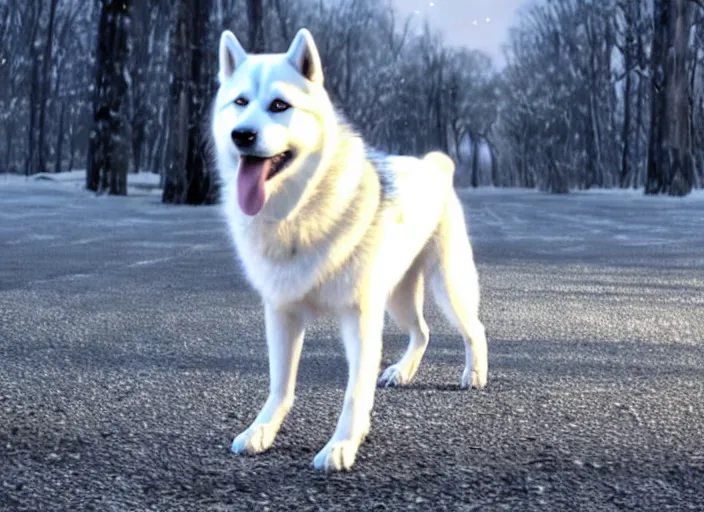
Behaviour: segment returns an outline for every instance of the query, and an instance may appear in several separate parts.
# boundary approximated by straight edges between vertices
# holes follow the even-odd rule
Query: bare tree
[[[631,148],[632,132],[633,83],[634,69],[636,65],[637,11],[640,7],[640,3],[627,0],[619,0],[618,6],[623,15],[623,44],[617,45],[623,56],[625,81],[624,90],[624,113],[622,129],[622,135],[621,170],[619,183],[621,188],[627,188],[632,177],[632,152]]]
[[[247,0],[248,23],[249,27],[248,34],[249,48],[251,52],[256,53],[262,52],[265,48],[264,43],[264,28],[263,24],[264,18],[264,0]]]
[[[501,76],[503,96],[498,130],[502,157],[501,179],[509,183],[530,185],[533,178],[545,190],[564,192],[572,188],[624,186],[642,186],[649,111],[644,107],[651,94],[647,83],[650,72],[648,57],[652,36],[652,23],[645,23],[650,15],[649,0],[605,0],[598,2],[586,0],[550,0],[535,5],[519,18],[519,24],[512,32],[507,67]]]
[[[170,99],[170,137],[164,187],[162,198],[163,202],[194,204],[213,203],[216,199],[216,188],[207,164],[207,147],[208,135],[205,126],[213,90],[213,80],[214,58],[211,51],[214,42],[208,35],[211,10],[209,4],[191,0],[179,0],[176,24],[171,35],[170,48],[170,64],[172,75]]]
[[[690,126],[689,79],[686,67],[690,32],[693,16],[693,3],[689,0],[655,0],[654,9],[654,17],[655,29],[652,46],[652,60],[651,67],[653,91],[652,96],[651,129],[646,190],[646,194],[666,194],[678,196],[686,195],[692,190],[694,183],[694,167]]]
[[[127,171],[129,163],[129,151],[128,92],[129,84],[128,65],[130,50],[130,24],[131,0],[102,0],[101,7],[97,54],[93,123],[93,130],[91,134],[87,171],[87,189],[99,192],[109,191],[110,195],[127,195]]]
[[[45,149],[46,117],[48,96],[51,85],[50,74],[53,52],[54,36],[53,38],[58,0],[50,0],[49,18],[46,30],[46,38],[42,60],[42,68],[40,77],[38,102],[39,112],[38,130],[37,159],[38,167],[40,171],[47,171]]]
[[[58,113],[54,110],[58,118],[56,129],[56,143],[54,155],[54,172],[62,172],[63,147],[66,136],[66,125],[71,123],[67,120],[69,109],[68,102],[63,92],[66,87],[64,80],[66,69],[73,59],[70,53],[71,45],[67,44],[70,33],[83,7],[79,3],[66,5],[61,21],[57,19],[58,35],[56,42],[56,50],[53,54],[52,60],[55,71],[55,81],[51,95],[54,101],[54,105],[58,107]]]
[[[23,107],[25,98],[24,93],[29,87],[29,61],[26,35],[29,19],[36,11],[36,5],[23,2],[19,0],[11,0],[0,9],[0,81],[3,85],[0,89],[0,124],[4,125],[5,139],[5,152],[3,160],[3,171],[7,172],[19,167],[20,156],[12,157],[21,154],[22,146],[22,134],[20,118],[24,117]],[[24,156],[20,161],[25,162]]]
[[[692,59],[690,77],[690,102],[691,106],[690,117],[690,129],[695,162],[695,185],[699,188],[704,187],[704,9],[696,9],[694,25],[694,47],[691,53]]]
[[[54,0],[35,2],[6,1],[0,8],[0,121],[2,168],[35,172],[52,163],[55,170],[67,168],[90,152],[91,170],[95,159],[105,157],[96,140],[108,134],[111,145],[129,143],[116,158],[128,161],[134,170],[149,169],[163,172],[166,201],[196,203],[215,201],[216,187],[206,156],[208,114],[214,91],[216,37],[223,28],[234,29],[249,51],[283,51],[303,22],[315,34],[326,69],[326,84],[338,109],[373,147],[395,153],[418,154],[434,148],[447,151],[458,161],[457,185],[538,186],[552,193],[592,187],[644,187],[664,193],[684,193],[692,187],[704,187],[704,11],[699,0],[545,0],[524,11],[511,35],[506,68],[496,73],[486,55],[445,46],[441,35],[409,18],[399,20],[390,0],[210,0],[206,2],[146,0],[135,4],[128,31],[136,43],[127,65],[131,84],[117,110],[99,110],[97,98],[107,99],[106,89],[97,82],[97,72],[117,72],[104,46],[113,44],[108,37],[96,42],[108,1]],[[89,186],[111,188],[112,172],[88,175]],[[663,32],[661,6],[667,6],[667,29]],[[104,127],[125,114],[127,124]],[[116,174],[116,189],[125,181]],[[95,121],[104,115],[100,130]]]
[[[29,123],[27,133],[28,144],[25,171],[27,175],[36,171],[38,164],[36,157],[36,116],[37,106],[39,102],[39,93],[41,86],[39,78],[39,66],[40,60],[35,42],[39,33],[43,3],[31,3],[33,6],[30,11],[30,17],[29,15],[31,29],[28,43],[30,50],[28,57],[31,63],[31,76],[29,80],[30,87],[28,111],[29,115]]]

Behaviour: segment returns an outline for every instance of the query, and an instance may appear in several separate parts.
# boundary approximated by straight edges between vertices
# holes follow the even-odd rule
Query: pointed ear
[[[288,50],[286,55],[289,60],[300,73],[309,80],[322,85],[324,80],[320,56],[317,47],[311,34],[307,29],[301,29],[296,35]]]
[[[226,29],[221,35],[219,51],[219,59],[220,67],[219,76],[221,82],[231,77],[237,67],[241,65],[246,58],[247,54],[233,33]]]

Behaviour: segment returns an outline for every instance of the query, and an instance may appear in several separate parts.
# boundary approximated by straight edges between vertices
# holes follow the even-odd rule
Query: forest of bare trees
[[[505,68],[497,69],[485,53],[445,45],[441,36],[415,17],[401,19],[385,0],[47,0],[35,2],[4,0],[0,9],[0,171],[31,174],[85,168],[88,189],[124,195],[130,172],[156,172],[162,175],[165,202],[197,204],[214,202],[218,195],[208,156],[207,112],[215,89],[217,40],[223,27],[233,29],[249,51],[284,51],[298,28],[306,25],[316,37],[326,68],[326,83],[336,104],[375,147],[394,153],[417,154],[435,148],[449,152],[458,161],[457,185],[536,187],[558,194],[577,189],[610,187],[641,188],[648,194],[684,195],[704,185],[704,2],[700,0],[537,0],[522,12],[508,39]]]
[[[609,187],[644,187],[648,194],[686,195],[692,188],[704,186],[704,10],[700,2],[689,0],[549,0],[529,9],[511,35],[509,64],[503,73],[499,144],[501,148],[501,177],[512,185],[536,185],[553,192],[565,192],[572,188]]]

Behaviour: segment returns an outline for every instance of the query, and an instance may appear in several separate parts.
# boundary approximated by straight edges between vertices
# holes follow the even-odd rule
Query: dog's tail
[[[427,154],[423,157],[423,160],[433,165],[438,169],[447,174],[451,176],[454,174],[455,169],[455,165],[453,161],[449,156],[442,152],[438,151],[434,151]]]

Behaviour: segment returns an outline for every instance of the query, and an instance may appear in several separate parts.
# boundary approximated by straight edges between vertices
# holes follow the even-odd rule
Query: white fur
[[[430,153],[423,158],[387,157],[381,170],[368,158],[364,142],[338,117],[323,86],[324,75],[314,40],[304,28],[299,32],[287,53],[276,55],[244,55],[234,35],[225,31],[221,43],[221,85],[214,105],[213,136],[222,184],[223,209],[238,253],[249,280],[263,298],[270,369],[270,397],[250,427],[234,439],[232,446],[234,452],[258,453],[269,448],[293,403],[296,377],[306,323],[324,311],[338,316],[349,369],[342,411],[331,439],[313,460],[317,469],[339,470],[352,468],[360,444],[368,433],[381,354],[385,310],[410,334],[409,346],[401,359],[384,372],[378,382],[388,385],[408,384],[418,369],[430,335],[422,313],[424,290],[426,283],[444,312],[465,338],[466,362],[460,382],[463,387],[483,388],[487,379],[487,350],[484,329],[478,317],[479,295],[478,280],[461,205],[452,187],[453,162],[442,153]],[[286,169],[266,183],[266,199],[262,210],[255,216],[244,215],[237,201],[238,152],[229,135],[235,129],[255,129],[260,136],[252,151],[263,157],[293,149],[295,157]],[[282,113],[270,113],[266,107],[275,98],[282,98],[293,107]],[[232,102],[243,94],[250,100],[245,108]]]

